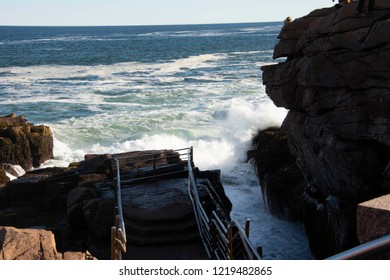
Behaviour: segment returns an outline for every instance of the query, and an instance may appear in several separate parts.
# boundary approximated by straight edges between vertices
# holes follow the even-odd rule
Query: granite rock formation
[[[266,92],[277,106],[288,108],[289,112],[281,128],[287,132],[289,147],[305,179],[306,187],[304,194],[304,222],[313,254],[319,258],[327,257],[358,244],[356,233],[356,209],[358,203],[390,192],[390,116],[389,112],[390,90],[390,5],[389,1],[377,0],[373,11],[368,14],[358,14],[356,2],[338,8],[334,7],[317,10],[284,26],[279,36],[280,42],[275,46],[274,58],[287,58],[278,64],[263,66],[263,82],[266,86]]]
[[[372,241],[382,237],[390,235],[390,194],[388,194],[359,204],[357,210],[357,236],[360,243],[364,243]],[[381,255],[377,253],[373,254],[373,258],[378,259],[383,259],[390,260],[390,251]]]
[[[19,229],[12,227],[0,227],[0,260],[89,260],[95,259],[87,252],[71,252],[59,253],[56,248],[56,244],[54,236],[52,232],[42,229]]]
[[[388,194],[359,204],[357,212],[357,235],[360,243],[365,243],[389,234],[390,234],[390,194]]]
[[[114,197],[112,191],[112,184],[111,161],[108,155],[100,155],[98,156],[90,156],[82,162],[72,164],[67,168],[49,168],[30,171],[23,176],[10,182],[5,186],[0,188],[0,225],[9,227],[26,228],[40,228],[54,233],[57,252],[83,252],[89,250],[95,256],[102,258],[109,258],[109,254],[110,234],[110,229],[114,222]],[[67,253],[67,258],[72,258],[71,253]]]
[[[249,153],[248,158],[254,159],[257,175],[259,179],[264,201],[267,206],[268,211],[279,218],[298,221],[302,221],[303,217],[303,196],[305,185],[302,174],[297,166],[295,162],[295,158],[289,150],[287,140],[287,135],[281,128],[273,127],[261,131],[253,138],[252,143],[255,149]]]
[[[50,127],[42,125],[36,126],[27,122],[26,118],[23,116],[16,116],[16,113],[0,118],[0,163],[8,163],[21,166],[26,170],[30,169],[33,167],[38,167],[45,161],[53,158],[53,136]]]

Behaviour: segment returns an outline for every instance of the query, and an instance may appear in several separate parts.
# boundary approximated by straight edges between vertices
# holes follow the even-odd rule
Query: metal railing
[[[200,199],[197,185],[192,166],[193,164],[193,152],[191,147],[188,152],[188,184],[189,194],[192,202],[196,220],[198,225],[199,234],[206,251],[210,258],[230,260],[240,259],[255,260],[262,259],[249,240],[249,220],[247,220],[245,232],[236,220],[227,221],[227,227],[222,221],[216,212],[212,211],[210,218],[206,213],[205,209],[203,207]]]
[[[111,229],[111,259],[115,260],[122,259],[122,253],[126,253],[126,243],[127,243],[125,226],[124,222],[122,204],[121,184],[120,169],[119,160],[115,158],[114,159],[115,166],[116,172],[115,195],[115,225]]]
[[[177,174],[184,171],[185,162],[188,158],[187,152],[183,153],[183,151],[187,151],[188,148],[183,149],[154,151],[130,154],[128,153],[114,155],[116,156],[127,175],[122,178],[122,185],[133,182],[143,180],[152,179],[164,176]]]
[[[161,151],[157,152],[143,152],[139,154],[134,153],[133,156],[128,153],[114,155],[113,160],[116,180],[115,181],[115,225],[111,227],[111,259],[116,260],[122,259],[122,253],[126,253],[126,242],[127,244],[126,232],[123,214],[122,201],[122,185],[125,183],[129,183],[135,180],[154,178],[178,173],[184,171],[165,172],[158,174],[147,175],[151,171],[153,172],[168,166],[170,162],[175,162],[176,165],[183,160],[183,156],[187,156],[187,153],[183,154],[179,152],[189,149],[180,149],[178,150],[167,150],[170,154],[165,156],[161,156]],[[122,180],[121,175],[121,166],[127,166],[127,171],[131,170],[136,171],[137,177],[129,180]],[[136,165],[141,164],[145,165],[145,163],[150,163],[148,167],[141,169]]]
[[[343,260],[364,259],[369,259],[380,255],[386,253],[390,253],[390,234],[389,234],[382,237],[350,249],[328,258],[325,260]]]
[[[122,253],[126,253],[126,234],[122,208],[121,189],[123,184],[128,184],[135,181],[142,180],[181,173],[188,173],[188,190],[190,199],[191,199],[199,233],[206,252],[209,258],[230,260],[237,259],[245,259],[252,260],[261,258],[249,240],[249,221],[246,222],[245,232],[236,220],[222,221],[218,214],[218,210],[207,214],[202,204],[199,193],[193,169],[193,148],[189,148],[174,150],[166,150],[164,156],[160,151],[147,153],[143,152],[139,154],[135,153],[130,157],[129,153],[114,155],[114,159],[116,174],[115,192],[116,200],[116,212],[115,225],[111,230],[111,259],[121,259]],[[134,174],[125,180],[121,179],[121,173],[125,168],[126,174],[130,173]],[[173,166],[181,166],[184,168],[169,170]],[[206,179],[208,187],[212,186],[210,182]]]

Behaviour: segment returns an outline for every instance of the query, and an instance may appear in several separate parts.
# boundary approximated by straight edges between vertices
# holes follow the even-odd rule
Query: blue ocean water
[[[195,164],[202,169],[221,168],[223,182],[234,205],[233,215],[243,221],[247,216],[252,219],[252,242],[264,247],[265,258],[276,259],[304,259],[311,258],[302,226],[275,219],[266,213],[253,168],[244,160],[252,135],[259,129],[274,125],[280,125],[286,114],[286,110],[276,108],[266,95],[261,79],[261,65],[273,63],[272,54],[282,23],[249,23],[238,24],[163,26],[79,27],[0,27],[0,115],[14,113],[26,116],[29,122],[48,125],[52,128],[55,140],[54,153],[56,159],[46,162],[44,166],[65,166],[71,162],[81,160],[86,153],[112,153],[132,150],[194,147]]]

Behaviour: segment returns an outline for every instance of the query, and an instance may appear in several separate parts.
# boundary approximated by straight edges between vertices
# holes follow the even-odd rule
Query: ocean
[[[263,246],[264,259],[312,259],[302,224],[279,220],[267,213],[253,168],[246,160],[246,152],[250,147],[251,138],[260,129],[281,124],[287,113],[285,109],[276,108],[267,96],[261,78],[260,66],[273,63],[272,54],[282,23],[248,23],[240,24],[157,26],[77,27],[12,27],[0,26],[0,115],[4,116],[14,112],[18,115],[24,115],[30,123],[49,125],[54,133],[54,159],[44,163],[42,167],[57,166],[67,166],[70,162],[81,161],[86,153],[114,153],[150,149],[175,149],[193,146],[195,165],[202,169],[220,169],[227,194],[233,202],[232,216],[243,224],[246,218],[251,218],[251,239],[255,246]]]

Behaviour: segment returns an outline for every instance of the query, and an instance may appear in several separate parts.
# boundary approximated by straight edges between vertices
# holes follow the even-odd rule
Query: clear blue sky
[[[84,25],[145,25],[180,24],[219,23],[252,22],[283,21],[287,16],[300,17],[317,8],[328,7],[335,4],[330,0],[205,0],[0,0],[0,25],[47,25],[51,26]]]

